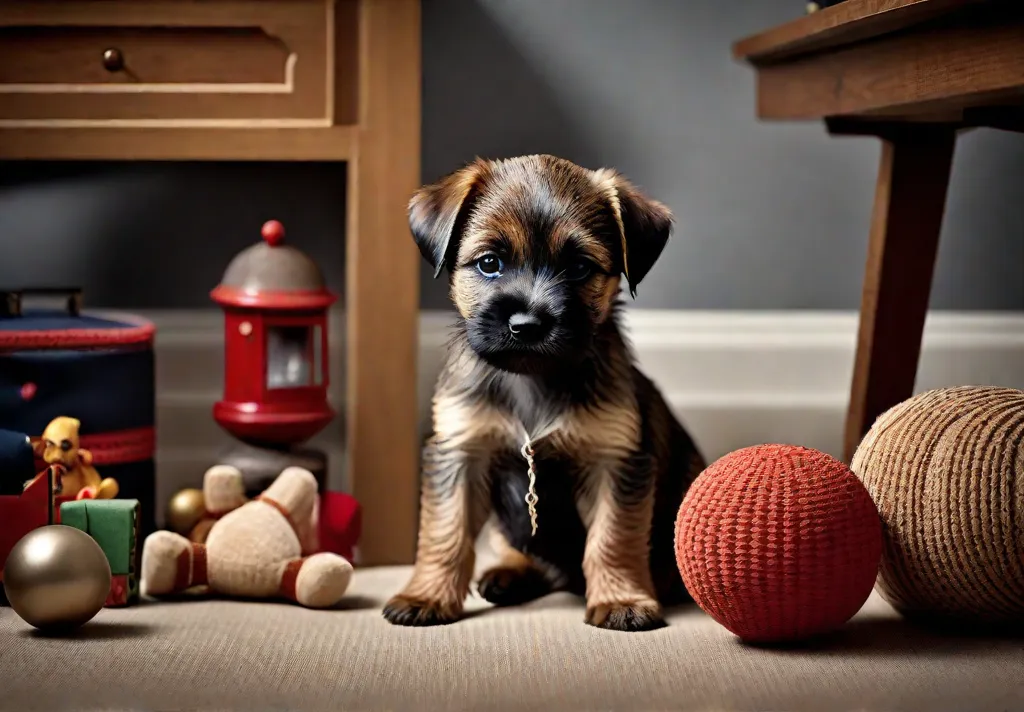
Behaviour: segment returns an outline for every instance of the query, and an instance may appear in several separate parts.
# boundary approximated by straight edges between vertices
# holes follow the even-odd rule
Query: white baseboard
[[[856,342],[857,318],[855,313],[643,311],[627,310],[624,322],[642,369],[656,382],[709,458],[757,442],[793,442],[839,455]],[[220,448],[232,442],[212,420],[211,407],[220,395],[223,374],[222,316],[214,311],[144,313],[157,324],[158,453],[160,506],[179,487],[197,482]],[[947,385],[988,384],[1024,388],[1024,314],[958,313],[934,312],[927,321],[916,391]],[[340,313],[331,317],[331,396],[340,417],[313,441],[331,457],[330,482],[344,488],[342,406],[344,399],[344,319]],[[420,321],[418,394],[423,432],[429,427],[429,400],[453,316],[445,312],[423,312]]]

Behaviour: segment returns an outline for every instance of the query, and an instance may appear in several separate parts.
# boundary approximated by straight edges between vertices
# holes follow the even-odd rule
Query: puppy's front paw
[[[534,568],[495,567],[485,572],[478,583],[478,591],[483,598],[497,606],[506,606],[517,605],[528,602],[545,595],[551,591],[551,586],[542,572]]]
[[[414,598],[399,594],[388,601],[383,610],[383,615],[391,624],[406,626],[430,626],[447,624],[457,621],[461,616],[461,608],[436,601]]]
[[[629,632],[649,631],[666,626],[659,607],[651,604],[606,603],[608,604],[587,605],[585,623],[599,628]]]

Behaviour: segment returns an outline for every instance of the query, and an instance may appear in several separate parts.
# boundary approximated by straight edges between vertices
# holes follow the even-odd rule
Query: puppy
[[[433,434],[425,445],[417,554],[411,581],[383,608],[386,619],[401,626],[449,623],[460,618],[474,568],[474,543],[486,520],[494,515],[500,562],[477,582],[480,595],[497,605],[519,604],[559,589],[586,596],[586,624],[631,632],[663,626],[661,605],[686,597],[673,553],[674,520],[687,486],[705,465],[700,453],[650,380],[638,371],[619,325],[621,275],[633,294],[664,248],[672,228],[672,213],[610,169],[591,171],[553,156],[533,155],[498,161],[479,160],[418,191],[409,204],[409,221],[416,244],[437,275],[448,269],[451,295],[460,315],[433,399]],[[534,533],[528,504],[530,452],[534,463],[537,527]]]

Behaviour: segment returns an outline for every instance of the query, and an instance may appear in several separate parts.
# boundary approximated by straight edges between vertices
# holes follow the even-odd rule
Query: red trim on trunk
[[[153,458],[155,453],[155,427],[144,427],[119,431],[84,435],[80,437],[79,448],[88,450],[92,457],[91,463],[95,466],[109,465],[143,461]],[[37,454],[36,465],[39,471],[47,465]]]
[[[93,457],[93,464],[97,466],[107,464],[120,464],[151,459],[155,452],[155,427],[144,427],[133,429],[97,434],[85,435],[80,438],[80,447],[89,450]]]
[[[115,328],[67,329],[53,330],[0,330],[0,350],[74,349],[107,348],[114,346],[147,346],[153,343],[155,331],[154,324],[147,323],[134,326]]]

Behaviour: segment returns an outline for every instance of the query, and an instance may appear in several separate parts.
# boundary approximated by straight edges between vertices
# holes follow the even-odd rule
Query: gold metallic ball
[[[108,560],[98,543],[86,533],[78,529],[62,525],[49,525],[32,530],[12,548],[5,564],[3,580],[6,596],[13,610],[30,625],[45,630],[77,627],[91,620],[102,608],[109,594],[112,576]]]
[[[203,491],[199,489],[189,488],[178,492],[169,500],[167,514],[167,525],[170,530],[186,537],[205,515],[205,503]]]

